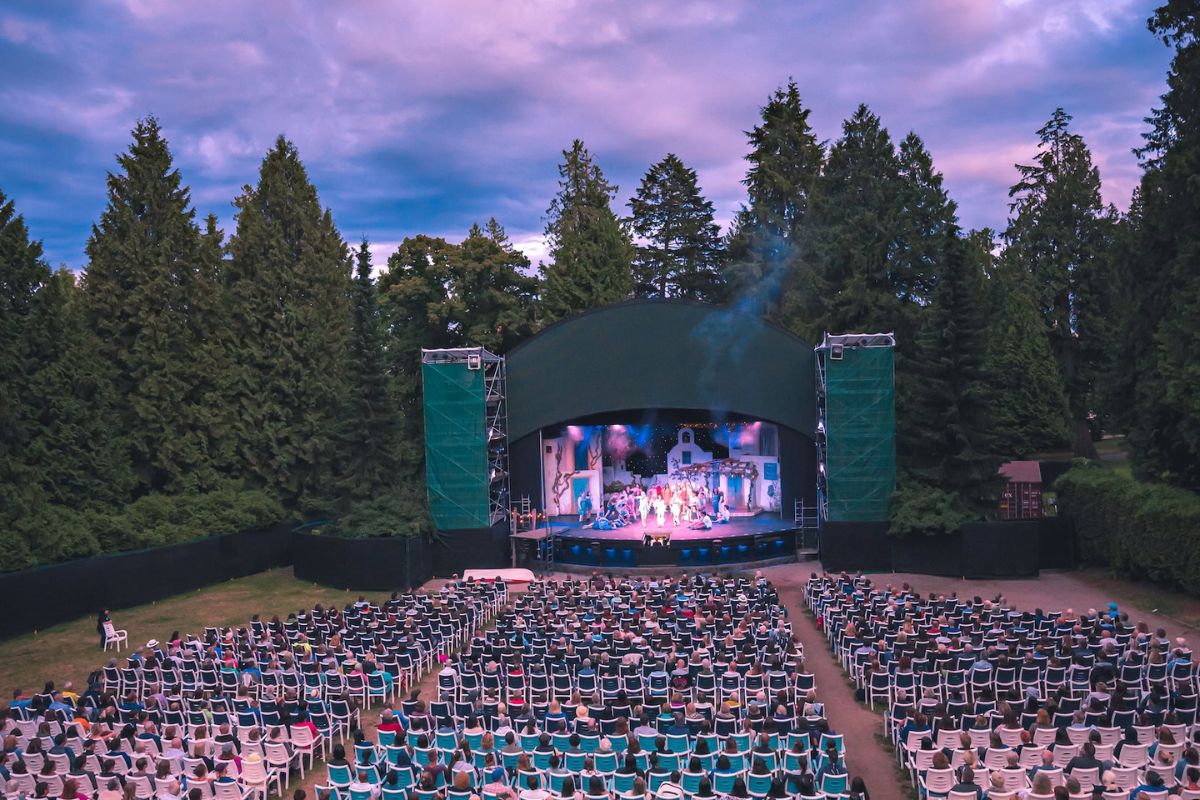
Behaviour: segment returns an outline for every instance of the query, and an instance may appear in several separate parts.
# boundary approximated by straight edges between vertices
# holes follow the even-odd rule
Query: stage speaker
[[[843,359],[843,344],[832,344],[830,347],[830,352],[829,356],[830,360],[839,361]]]

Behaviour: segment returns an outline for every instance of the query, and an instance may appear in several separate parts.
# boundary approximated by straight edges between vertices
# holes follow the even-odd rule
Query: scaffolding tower
[[[425,399],[426,468],[431,512],[438,530],[449,530],[490,527],[506,519],[509,505],[509,480],[506,391],[504,358],[481,348],[422,349],[422,370]]]
[[[825,335],[815,350],[817,396],[818,504],[821,521],[885,521],[896,480],[894,382],[894,333]]]

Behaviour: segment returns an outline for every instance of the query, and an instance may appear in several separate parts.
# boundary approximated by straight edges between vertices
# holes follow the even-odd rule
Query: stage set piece
[[[477,347],[422,352],[427,476],[437,546],[450,549],[453,562],[472,567],[641,568],[769,563],[816,554],[824,521],[886,525],[887,503],[895,484],[893,337],[889,334],[827,335],[817,347],[758,318],[732,309],[674,301],[633,301],[594,310],[553,324],[502,357]]]

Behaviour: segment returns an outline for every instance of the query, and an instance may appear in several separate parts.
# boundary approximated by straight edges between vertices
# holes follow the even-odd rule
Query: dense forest
[[[1188,2],[1167,2],[1149,20],[1150,31],[1175,51],[1166,92],[1147,118],[1141,181],[1124,214],[1101,201],[1101,175],[1066,109],[1052,109],[1026,162],[1018,166],[1005,230],[963,230],[937,167],[917,132],[895,134],[864,104],[847,119],[833,142],[818,139],[795,81],[772,92],[747,136],[746,199],[729,230],[722,232],[691,168],[671,152],[649,167],[626,207],[613,205],[618,191],[582,140],[564,150],[546,224],[549,259],[536,267],[510,243],[497,219],[482,220],[457,241],[420,235],[407,238],[377,271],[365,243],[345,242],[291,142],[280,136],[238,198],[233,232],[197,214],[158,119],[141,119],[108,179],[107,206],[92,228],[82,274],[50,268],[12,200],[0,196],[0,571],[286,519],[329,520],[342,535],[415,534],[429,528],[424,506],[419,363],[420,348],[482,345],[501,353],[548,323],[594,306],[636,297],[683,298],[738,306],[815,341],[822,331],[896,331],[899,488],[893,500],[894,533],[936,533],[988,515],[996,506],[998,465],[1006,460],[1062,448],[1088,458],[1101,431],[1126,433],[1137,478],[1194,490],[1200,487],[1200,362],[1189,355],[1200,320],[1200,25]]]

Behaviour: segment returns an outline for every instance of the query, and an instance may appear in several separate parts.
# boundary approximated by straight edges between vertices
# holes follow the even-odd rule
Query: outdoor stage
[[[640,524],[614,530],[597,530],[583,527],[576,517],[552,517],[549,526],[555,546],[554,561],[561,564],[612,569],[670,566],[713,567],[796,560],[797,532],[795,523],[781,519],[777,514],[764,513],[753,517],[734,518],[728,523],[714,525],[712,530],[692,530],[686,524],[660,529],[651,523],[645,531],[656,536],[669,532],[669,543],[645,545],[645,534]]]

